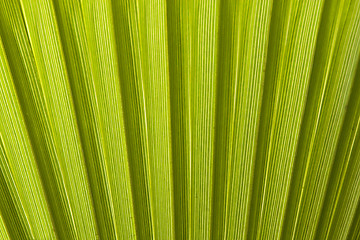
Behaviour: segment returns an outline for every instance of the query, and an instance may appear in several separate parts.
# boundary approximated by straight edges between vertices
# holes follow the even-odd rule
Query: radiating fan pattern
[[[360,239],[360,0],[63,0],[1,0],[0,5],[0,239],[87,239],[123,239],[127,240],[174,239],[231,239]]]

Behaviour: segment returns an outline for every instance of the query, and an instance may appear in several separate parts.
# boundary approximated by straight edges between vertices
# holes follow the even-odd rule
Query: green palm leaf
[[[0,239],[231,239],[360,239],[360,0],[354,0],[146,0],[9,0],[0,2]]]

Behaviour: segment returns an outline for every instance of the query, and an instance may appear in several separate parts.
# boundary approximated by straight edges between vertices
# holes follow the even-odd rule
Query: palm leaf
[[[206,0],[80,0],[8,0],[0,3],[0,239],[276,239],[360,239],[360,0],[254,0]]]

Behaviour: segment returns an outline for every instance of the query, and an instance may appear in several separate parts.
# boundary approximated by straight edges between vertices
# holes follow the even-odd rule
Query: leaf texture
[[[196,0],[192,1],[180,0],[9,0],[0,2],[0,239],[224,239],[359,239],[360,232],[360,0],[243,0]]]

